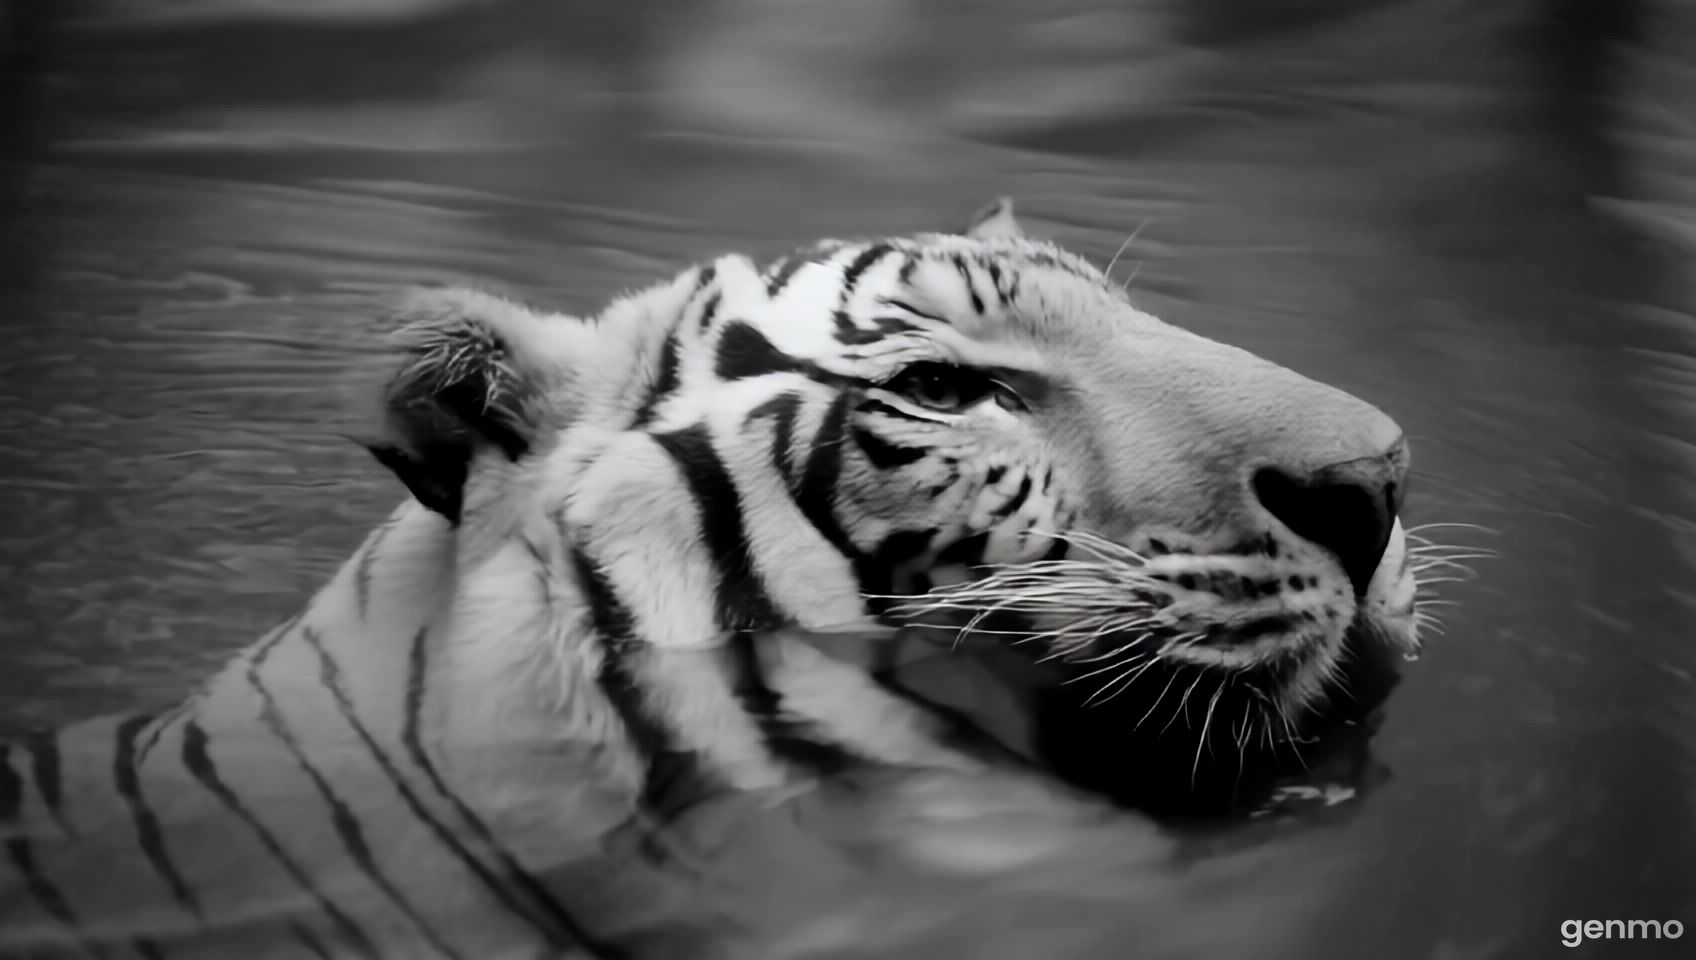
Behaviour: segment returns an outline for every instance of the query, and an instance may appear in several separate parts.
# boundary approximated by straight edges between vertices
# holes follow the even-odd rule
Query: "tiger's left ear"
[[[520,460],[566,413],[550,409],[571,369],[575,328],[582,326],[572,317],[543,314],[495,296],[461,287],[410,293],[398,308],[393,344],[400,355],[383,391],[381,438],[365,444],[378,461],[391,470],[423,505],[457,524],[460,517],[466,483],[475,454],[484,449],[495,449],[510,462]]]
[[[1015,215],[1013,201],[1007,197],[1000,197],[977,211],[971,219],[965,235],[973,239],[986,240],[1000,238],[1018,238],[1026,236]]]

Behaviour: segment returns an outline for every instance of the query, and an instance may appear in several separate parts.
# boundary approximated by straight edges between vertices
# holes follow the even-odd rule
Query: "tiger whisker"
[[[1068,678],[1061,682],[1063,686],[1072,684],[1091,677],[1123,667],[1132,662],[1139,660],[1148,654],[1133,654],[1128,657],[1082,675]],[[1123,654],[1128,651],[1118,651]]]
[[[1276,708],[1278,721],[1282,724],[1285,733],[1284,740],[1290,747],[1293,754],[1304,770],[1308,770],[1309,766],[1299,750],[1301,740],[1294,727],[1283,704],[1278,704]]]
[[[957,631],[955,642],[956,648],[963,638],[985,619],[998,611],[994,606],[976,611],[970,620]]]
[[[1083,703],[1084,707],[1092,706],[1098,702],[1105,703],[1112,698],[1105,693],[1115,686],[1119,680],[1128,675],[1134,674],[1148,665],[1137,660],[1114,664],[1114,669],[1123,668],[1123,670],[1105,683],[1087,698]]]
[[[1147,671],[1160,661],[1158,657],[1152,657],[1133,674],[1125,680],[1122,686],[1113,695],[1109,696],[1109,700],[1128,689]]]
[[[1162,736],[1181,713],[1185,713],[1187,723],[1187,704],[1190,697],[1205,675],[1205,672],[1198,669],[1196,673],[1196,678],[1181,696],[1178,706],[1160,732]]]
[[[1475,560],[1497,559],[1501,556],[1499,552],[1489,552],[1474,550],[1464,550],[1460,548],[1444,548],[1447,552],[1442,552],[1437,549],[1409,551],[1412,562],[1433,562]]]
[[[1453,558],[1417,558],[1409,562],[1408,569],[1413,572],[1416,577],[1420,574],[1429,571],[1445,571],[1470,575],[1476,575],[1476,569],[1467,561],[1479,559],[1474,557],[1455,557]]]
[[[1204,717],[1204,722],[1198,738],[1195,757],[1192,767],[1191,787],[1193,788],[1199,772],[1199,767],[1202,751],[1206,748],[1210,758],[1212,755],[1208,739],[1211,721],[1220,698],[1226,688],[1227,683],[1221,683],[1210,700],[1208,708]]]
[[[903,620],[902,626],[908,628],[954,632],[960,629],[957,624],[950,624],[934,623],[910,620]],[[1029,631],[1019,630],[1009,630],[978,627],[973,632],[980,635],[1028,638],[1034,636]]]
[[[1245,757],[1249,738],[1252,733],[1253,723],[1254,705],[1252,701],[1245,701],[1244,708],[1241,733],[1233,736],[1233,742],[1238,752],[1239,759]],[[1239,777],[1243,768],[1239,767]]]
[[[1098,662],[1116,655],[1126,648],[1134,648],[1148,637],[1146,632],[1122,647],[1089,657],[1071,657],[1067,655],[1086,647],[1102,634],[1094,635],[1072,646],[1058,650],[1040,659],[1039,663],[1047,662],[1056,658],[1065,658],[1069,663],[1078,664],[1085,664]]]
[[[1158,707],[1179,675],[1179,671],[1173,671],[1159,696],[1149,709],[1137,722],[1132,729],[1133,733],[1140,730],[1141,726]]]
[[[1108,703],[1135,683],[1136,679],[1158,662],[1156,658],[1151,657],[1139,665],[1135,665],[1105,683],[1084,705],[1089,706],[1099,695],[1101,704]]]
[[[1126,238],[1107,265],[1103,272],[1109,279],[1114,268],[1126,249],[1134,242],[1141,231],[1149,222],[1152,218],[1144,218],[1138,225]]]
[[[1500,530],[1483,525],[1466,522],[1452,522],[1434,522],[1421,524],[1405,528],[1403,534],[1410,535],[1427,530],[1438,529],[1469,529],[1493,535],[1500,535]]]
[[[1143,260],[1138,260],[1131,274],[1120,288],[1121,292],[1128,294],[1130,287],[1140,273],[1140,269],[1143,264]]]

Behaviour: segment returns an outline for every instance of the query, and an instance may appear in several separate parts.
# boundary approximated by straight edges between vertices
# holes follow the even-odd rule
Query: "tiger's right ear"
[[[1014,204],[1010,197],[1000,197],[977,211],[971,219],[965,235],[974,239],[985,240],[1001,238],[1020,238],[1025,236],[1024,230],[1014,214]]]
[[[421,504],[457,524],[460,517],[466,483],[475,454],[493,448],[514,463],[531,450],[546,431],[562,423],[567,412],[550,409],[562,402],[557,388],[569,378],[579,322],[570,317],[544,314],[496,296],[461,287],[411,292],[396,310],[392,347],[399,355],[383,387],[380,438],[364,443],[377,460],[394,473]]]

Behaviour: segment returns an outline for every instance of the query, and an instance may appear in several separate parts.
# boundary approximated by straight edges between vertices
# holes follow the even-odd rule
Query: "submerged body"
[[[406,305],[374,453],[414,494],[298,616],[237,658],[182,707],[156,717],[93,721],[7,748],[0,783],[9,867],[0,867],[0,948],[143,955],[465,956],[639,955],[642,930],[601,873],[664,841],[668,824],[727,795],[784,793],[885,768],[1030,784],[1044,767],[1115,796],[1133,795],[1159,750],[1268,752],[1374,707],[1387,688],[1347,683],[1417,650],[1415,561],[1396,516],[1408,462],[1399,429],[1367,403],[1143,314],[1084,260],[1025,237],[1001,204],[964,235],[821,244],[765,266],[727,256],[616,302],[593,320],[546,314],[465,290],[422,295]],[[947,678],[972,669],[992,678],[1001,702],[948,695]],[[1102,810],[1086,798],[1054,793],[1057,812]],[[1179,738],[1136,746],[1156,724]]]

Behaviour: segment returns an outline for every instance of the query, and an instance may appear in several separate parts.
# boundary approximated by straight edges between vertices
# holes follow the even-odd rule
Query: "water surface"
[[[38,71],[16,73],[0,299],[0,722],[12,728],[167,702],[301,603],[402,494],[342,433],[350,360],[370,347],[375,300],[403,284],[472,281],[563,309],[592,310],[608,296],[726,248],[772,253],[814,236],[951,228],[991,195],[1015,195],[1028,226],[1105,263],[1134,231],[1115,271],[1155,314],[1359,393],[1398,417],[1415,444],[1410,522],[1476,524],[1441,536],[1499,550],[1471,582],[1448,585],[1447,631],[1408,675],[1373,750],[1388,778],[1338,811],[1263,836],[1209,873],[1120,875],[1127,910],[1159,904],[1172,942],[1143,942],[1148,955],[1471,958],[1548,956],[1564,919],[1677,919],[1696,929],[1696,653],[1692,647],[1696,361],[1690,359],[1696,20],[1666,3],[1617,58],[1614,87],[1593,91],[1524,4],[1396,3],[1245,27],[1240,16],[1139,2],[1104,14],[1085,2],[957,22],[890,1],[859,15],[720,0],[660,21],[616,4],[442,3],[382,18],[156,15],[169,4],[112,5],[51,23]],[[913,936],[882,955],[1125,956],[1127,942],[1087,948],[1067,936],[1113,933],[1115,905],[1068,902],[1045,914],[1038,898],[985,889],[998,910]],[[794,876],[816,866],[778,833],[747,850]],[[1607,944],[1621,955],[1678,956],[1679,944]],[[934,891],[880,906],[882,917],[924,910]]]

